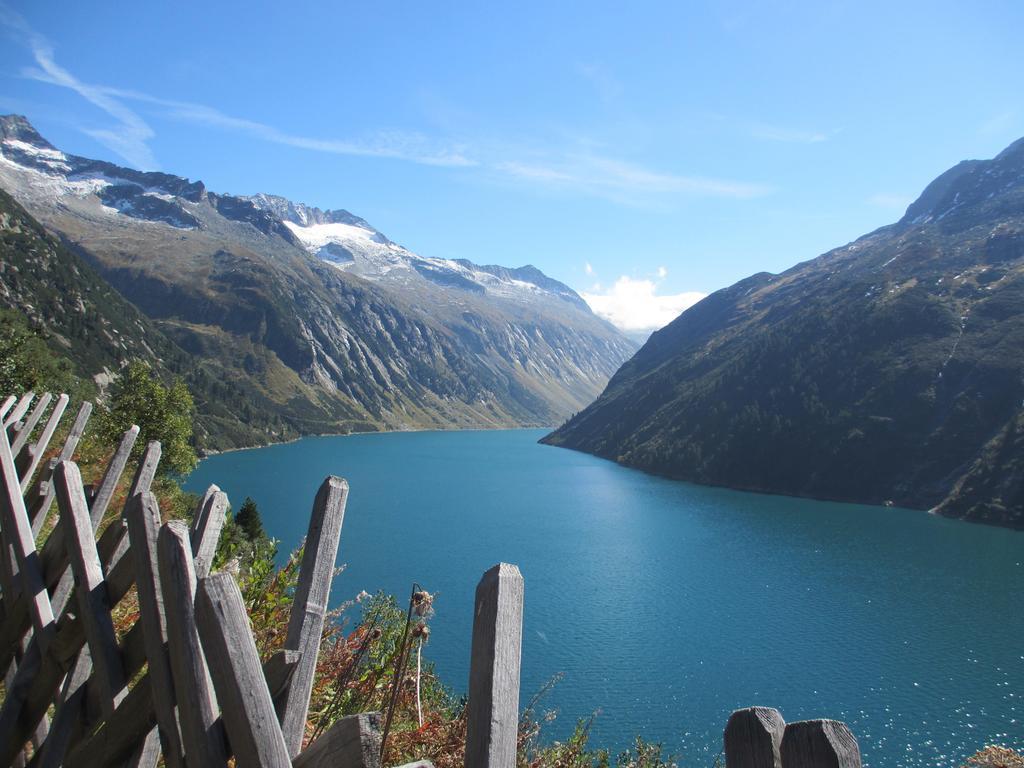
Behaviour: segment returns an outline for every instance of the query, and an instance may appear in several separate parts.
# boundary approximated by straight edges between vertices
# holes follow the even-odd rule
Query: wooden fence
[[[311,744],[304,745],[308,708],[348,494],[346,481],[328,476],[315,497],[284,648],[265,661],[258,656],[240,591],[231,574],[210,572],[228,507],[227,495],[212,485],[199,502],[190,527],[177,520],[164,523],[151,487],[160,458],[160,443],[149,442],[134,474],[122,512],[101,529],[140,432],[135,426],[124,433],[98,485],[86,488],[72,458],[93,408],[82,404],[63,445],[48,462],[51,441],[68,407],[68,396],[26,394],[0,404],[0,480],[0,667],[4,672],[4,699],[0,714],[0,766],[103,768],[110,765],[155,768],[161,758],[169,768],[226,766],[232,758],[239,768],[380,766],[380,717],[372,712],[342,718]],[[502,564],[485,573],[476,594],[470,681],[473,698],[468,714],[467,768],[512,767],[515,762],[523,583],[517,567]],[[110,611],[133,590],[138,599],[138,619],[119,638]],[[46,523],[56,501],[56,525]]]
[[[0,670],[4,671],[4,699],[0,714],[0,765],[40,768],[155,768],[162,757],[167,768],[205,768],[233,764],[242,768],[380,768],[380,715],[367,713],[343,717],[311,744],[304,744],[308,708],[348,494],[347,482],[334,476],[324,480],[314,501],[284,647],[268,659],[260,660],[238,585],[229,573],[210,573],[229,505],[225,494],[212,485],[198,502],[190,527],[179,521],[164,522],[151,488],[160,459],[161,444],[150,441],[139,462],[119,516],[107,514],[140,432],[135,426],[124,433],[98,485],[85,487],[73,457],[93,408],[83,403],[59,452],[49,445],[67,409],[69,397],[27,394],[0,404],[0,591]],[[476,590],[467,707],[466,768],[514,768],[516,761],[524,584],[517,566],[502,563],[485,572]],[[844,724],[824,719],[786,725],[779,712],[761,707],[735,711],[725,729],[724,750],[728,768],[860,768],[857,742]],[[118,638],[111,612],[133,590],[138,600],[138,620]],[[46,525],[55,501],[55,526]]]

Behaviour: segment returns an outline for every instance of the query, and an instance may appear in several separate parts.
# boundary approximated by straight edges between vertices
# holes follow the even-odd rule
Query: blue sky
[[[424,255],[517,266],[529,262],[570,285],[623,326],[658,325],[691,299],[761,270],[779,271],[896,219],[927,182],[960,159],[992,156],[1024,133],[1024,4],[1017,2],[922,2],[412,3],[60,3],[39,0],[0,6],[5,38],[0,50],[0,111],[25,113],[48,139],[67,151],[201,179],[213,190],[247,195],[264,190],[326,208],[345,208],[367,219],[392,239]]]

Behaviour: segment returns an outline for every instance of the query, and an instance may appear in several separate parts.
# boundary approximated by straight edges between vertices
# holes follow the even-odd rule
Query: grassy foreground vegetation
[[[407,604],[385,593],[355,595],[333,610],[325,623],[306,729],[307,739],[316,739],[341,717],[370,710],[386,714],[384,765],[396,765],[427,758],[438,768],[462,768],[466,733],[466,701],[440,680],[427,656],[435,598],[415,584]],[[190,519],[199,497],[181,490],[180,478],[195,466],[197,453],[193,428],[194,405],[187,387],[180,381],[163,382],[143,363],[128,364],[106,394],[76,380],[71,372],[16,315],[0,313],[0,384],[6,392],[57,391],[104,395],[75,457],[86,483],[98,482],[121,434],[132,424],[140,425],[136,462],[149,439],[162,441],[161,472],[152,486],[165,519]],[[264,660],[284,645],[302,551],[293,552],[283,567],[277,567],[278,544],[265,533],[256,502],[248,497],[224,525],[213,569],[230,572],[240,585],[259,653]],[[637,738],[632,748],[616,755],[590,744],[590,729],[594,716],[580,720],[565,741],[545,740],[543,729],[557,714],[541,708],[544,694],[558,681],[553,680],[527,703],[520,717],[517,768],[674,768],[677,762],[660,747]],[[970,758],[964,768],[1024,768],[1024,754],[991,745]],[[126,632],[138,615],[134,593],[129,593],[114,612],[119,633]],[[127,471],[102,529],[121,513],[132,471]],[[50,446],[61,446],[64,437],[58,434]]]

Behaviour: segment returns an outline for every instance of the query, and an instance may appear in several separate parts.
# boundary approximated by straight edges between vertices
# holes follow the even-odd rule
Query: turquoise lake
[[[213,456],[203,461],[187,482],[192,491],[217,483],[238,508],[246,495],[257,500],[268,533],[282,541],[282,557],[303,538],[316,489],[328,473],[346,477],[351,485],[338,562],[347,566],[331,592],[334,603],[383,588],[406,599],[413,581],[438,594],[428,654],[443,679],[460,693],[466,689],[474,588],[483,572],[499,560],[519,564],[526,587],[521,701],[524,705],[553,674],[566,674],[539,708],[560,710],[547,737],[564,737],[578,719],[598,710],[591,743],[620,750],[637,734],[662,743],[686,765],[710,766],[721,748],[721,730],[733,708],[754,705],[775,706],[788,721],[826,716],[847,721],[858,739],[868,766],[956,765],[987,742],[1024,748],[1024,533],[940,519],[920,512],[751,494],[663,480],[579,453],[536,444],[544,430],[507,431],[394,433],[306,439],[290,444]]]

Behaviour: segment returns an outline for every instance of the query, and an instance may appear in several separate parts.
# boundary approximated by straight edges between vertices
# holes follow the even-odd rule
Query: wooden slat
[[[272,699],[276,701],[286,692],[295,671],[301,658],[301,653],[287,649],[281,649],[273,654],[263,665],[263,673]]]
[[[752,707],[734,711],[730,717],[723,734],[723,746],[727,768],[781,768],[780,747],[786,724],[781,714],[775,709],[764,707]]]
[[[861,758],[857,741],[847,726],[843,722],[832,720],[809,720],[787,724],[780,747],[782,765],[786,768],[861,768]]]
[[[17,434],[11,441],[11,450],[13,455],[17,458],[22,449],[28,442],[38,423],[53,397],[51,393],[45,393],[38,401],[28,417],[18,429]]]
[[[57,499],[76,587],[79,608],[100,694],[100,704],[104,718],[109,718],[125,694],[125,678],[110,611],[112,606],[105,582],[79,470],[74,462],[64,461],[55,469],[54,480],[57,487]]]
[[[195,621],[194,604],[197,587],[187,526],[179,521],[170,521],[161,528],[158,538],[158,564],[166,619],[169,656],[178,708],[182,740],[189,765],[217,766],[226,765],[227,752],[222,730],[217,725],[217,704]]]
[[[225,524],[229,503],[227,495],[218,490],[211,493],[208,489],[205,503],[200,515],[193,523],[192,542],[196,573],[198,580],[207,577],[211,570],[222,530]]]
[[[333,724],[330,729],[295,758],[293,762],[293,768],[379,768],[381,742],[380,723],[381,717],[379,713],[365,713],[343,717]]]
[[[0,430],[0,473],[2,477],[0,493],[0,511],[2,515],[3,537],[13,549],[20,577],[22,590],[28,601],[29,614],[36,634],[44,651],[52,639],[54,631],[54,618],[44,580],[40,563],[15,468],[6,433]]]
[[[133,687],[111,719],[93,735],[74,747],[64,763],[65,768],[106,768],[110,766],[119,766],[134,753],[140,743],[146,738],[156,724],[152,703],[153,693],[148,674],[144,675]]]
[[[153,703],[153,694],[148,674],[144,674],[139,679],[112,718],[92,736],[75,747],[65,764],[67,768],[104,768],[108,766],[120,766],[133,752],[156,724]],[[293,652],[285,652],[280,661],[272,664],[273,657],[263,666],[267,689],[273,694],[282,683],[281,672],[286,685],[289,665],[294,659]]]
[[[290,756],[295,757],[301,750],[321,638],[348,494],[348,483],[339,477],[329,476],[322,484],[315,499],[305,542],[299,578],[291,611],[284,648],[302,652],[302,657],[287,693],[278,704],[278,714]]]
[[[106,514],[109,505],[114,496],[120,479],[129,460],[140,430],[138,426],[134,425],[124,432],[118,446],[105,471],[103,477],[98,486],[89,508],[93,529],[96,530]]]
[[[60,461],[73,459],[75,451],[83,435],[93,408],[92,402],[85,402],[81,405],[72,427],[58,456],[47,466],[47,472],[41,473],[37,481],[37,488],[26,497],[33,500],[30,512],[33,534],[38,539],[55,496],[51,481],[52,471]]]
[[[220,573],[201,580],[196,601],[196,616],[200,633],[221,708],[224,726],[239,768],[290,768],[291,761],[263,673],[240,590],[230,574]]]
[[[30,406],[32,401],[35,397],[35,392],[29,392],[22,395],[15,406],[10,410],[4,418],[3,423],[4,428],[8,429],[24,416]]]
[[[8,395],[0,406],[0,419],[5,419],[7,414],[17,401],[17,397],[13,395]]]
[[[63,762],[71,742],[75,726],[83,716],[87,689],[86,685],[93,668],[89,649],[83,648],[65,681],[61,695],[56,707],[55,716],[47,739],[40,753],[39,768],[58,768]]]
[[[33,636],[18,668],[13,685],[7,688],[7,695],[0,713],[0,766],[7,764],[44,716],[64,678],[85,642],[84,626],[81,619],[65,611],[58,622],[55,637],[43,656],[38,636]],[[115,521],[103,533],[97,547],[103,565],[108,574],[106,581],[108,594],[112,603],[118,602],[127,592],[134,580],[134,570],[120,545],[124,538],[125,526],[122,521]],[[126,670],[126,676],[133,676],[138,670]],[[99,695],[90,693],[88,698],[95,700]],[[137,636],[141,647],[141,632]],[[145,731],[155,724],[150,722]]]
[[[58,425],[64,414],[70,399],[67,394],[61,394],[54,406],[45,426],[36,441],[28,446],[15,461],[21,480],[21,489],[23,493],[27,491],[33,477]],[[34,519],[30,509],[30,520]],[[33,524],[33,532],[35,536],[35,528]]]
[[[156,499],[150,492],[135,495],[129,501],[126,514],[139,603],[140,617],[150,678],[153,682],[154,706],[159,726],[159,734],[167,765],[176,768],[184,765],[182,748],[175,712],[175,688],[166,648],[167,632],[158,565],[157,544],[161,522],[160,510]]]
[[[524,585],[522,577],[517,566],[500,563],[485,573],[476,589],[469,684],[465,768],[510,768],[515,765],[519,714],[518,710],[519,696]]]

